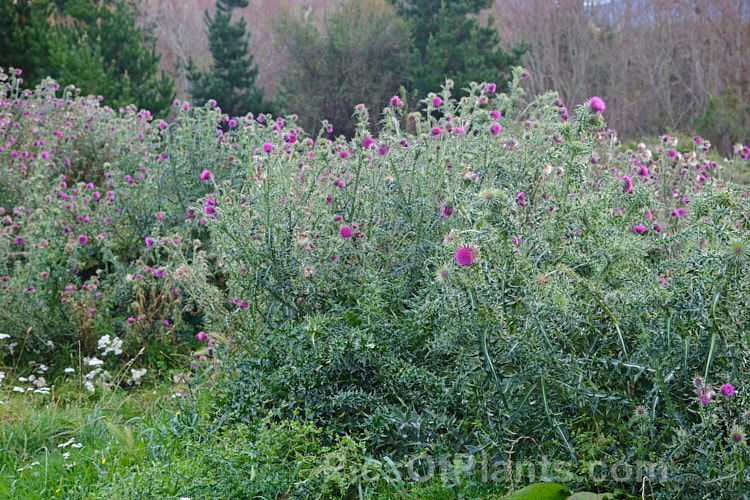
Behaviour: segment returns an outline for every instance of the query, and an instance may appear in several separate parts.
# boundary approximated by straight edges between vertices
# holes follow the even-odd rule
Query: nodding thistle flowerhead
[[[438,107],[443,103],[442,99],[438,96],[434,96],[432,100],[432,104],[436,107]]]
[[[474,255],[470,248],[466,246],[462,246],[457,249],[454,256],[457,263],[461,266],[467,266],[471,265],[474,260]]]
[[[699,398],[702,405],[707,405],[711,403],[713,397],[717,394],[714,389],[712,384],[705,384],[703,380],[699,377],[695,379],[695,387],[694,392]]]
[[[491,127],[491,133],[494,135],[498,135],[502,131],[502,127],[501,124],[497,123],[493,123],[493,124]]]
[[[88,237],[85,235],[80,235],[78,239],[80,245],[85,245],[88,241]]]
[[[439,283],[443,283],[447,281],[450,276],[450,271],[448,267],[444,266],[442,266],[436,270],[435,277],[437,282]]]
[[[629,176],[625,176],[622,178],[623,186],[623,192],[629,194],[633,192],[633,184],[632,180]]]
[[[641,224],[637,224],[632,226],[633,230],[633,231],[637,233],[638,234],[642,234],[646,232],[646,226],[645,226]]]
[[[722,393],[726,396],[732,396],[735,392],[735,387],[730,383],[725,383],[720,388]]]
[[[745,440],[745,434],[743,429],[739,425],[735,425],[730,432],[731,439],[733,444],[740,446],[745,445],[746,441]]]
[[[203,170],[200,176],[200,179],[205,181],[211,177],[211,171],[207,169]]]
[[[341,237],[347,239],[351,237],[352,233],[352,228],[348,226],[342,226],[340,230],[340,233]]]
[[[735,240],[730,243],[728,251],[728,257],[731,263],[737,265],[748,262],[750,259],[750,251],[747,243],[741,240]]]
[[[605,111],[606,107],[604,100],[597,96],[595,96],[590,99],[590,105],[592,109],[595,113],[600,113],[604,111]]]

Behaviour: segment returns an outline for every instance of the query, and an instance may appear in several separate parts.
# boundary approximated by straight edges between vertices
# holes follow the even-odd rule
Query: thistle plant
[[[506,94],[490,82],[473,83],[457,101],[452,81],[422,101],[422,109],[405,113],[402,98],[394,96],[383,113],[355,107],[356,135],[329,139],[328,124],[308,134],[298,126],[296,116],[225,116],[211,103],[192,105],[176,102],[176,123],[155,125],[143,111],[101,109],[93,100],[58,98],[53,83],[25,97],[9,83],[2,98],[3,178],[2,244],[0,325],[19,346],[29,328],[17,304],[33,299],[41,312],[35,349],[60,340],[69,324],[88,335],[91,352],[105,334],[122,339],[124,351],[169,341],[182,346],[192,368],[231,375],[214,412],[222,425],[273,418],[312,423],[327,443],[349,434],[376,459],[480,450],[494,457],[533,458],[539,450],[518,439],[533,436],[549,460],[563,460],[582,472],[598,460],[610,463],[650,460],[668,464],[667,479],[656,488],[659,498],[691,497],[744,486],[745,432],[748,332],[748,192],[723,177],[721,165],[712,164],[704,141],[678,145],[668,137],[624,151],[606,124],[607,104],[596,96],[569,110],[553,92],[530,99],[523,95],[525,71],[517,67]],[[50,156],[60,171],[39,160],[39,124],[27,116],[70,115],[71,126]],[[640,484],[587,484],[641,494]],[[91,113],[90,132],[82,124],[76,141],[67,134]],[[368,129],[373,116],[383,116],[379,135]],[[22,154],[33,149],[34,162]],[[90,319],[85,313],[98,300]]]

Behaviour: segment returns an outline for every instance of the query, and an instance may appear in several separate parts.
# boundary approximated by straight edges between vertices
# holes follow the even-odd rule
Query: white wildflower
[[[64,448],[74,443],[75,442],[75,438],[70,438],[69,440],[64,443],[62,443],[58,444],[58,448]]]
[[[141,384],[140,383],[140,379],[146,374],[147,370],[148,369],[142,368],[144,369],[131,369],[132,379],[133,383],[137,385]]]
[[[83,444],[81,443],[75,443],[71,445],[71,447],[79,449],[83,447]]]
[[[106,334],[99,339],[97,346],[99,350],[103,350],[107,348],[111,342],[109,334]]]
[[[17,386],[14,386],[13,389],[13,391],[23,393],[26,391],[21,387]]]
[[[75,371],[75,369],[71,367],[66,367],[64,371],[66,373],[74,373]]]
[[[1,333],[0,336],[0,340],[2,340],[10,338],[10,336],[9,334]]]
[[[84,383],[85,388],[90,392],[95,392],[95,390],[94,386],[92,382],[87,380]]]
[[[104,361],[101,360],[96,357],[90,358],[87,357],[83,359],[85,363],[90,366],[99,366],[104,364]]]
[[[122,349],[123,341],[117,337],[111,338],[109,334],[107,334],[100,338],[98,342],[98,349],[105,351],[101,354],[104,356],[113,351],[116,356],[122,353]]]

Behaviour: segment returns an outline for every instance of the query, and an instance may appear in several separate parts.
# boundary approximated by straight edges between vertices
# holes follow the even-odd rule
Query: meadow
[[[746,184],[750,148],[737,143],[730,159],[718,157],[704,138],[662,136],[624,147],[606,123],[607,102],[596,95],[581,103],[563,103],[557,94],[525,95],[526,70],[516,67],[507,93],[490,81],[455,90],[451,81],[409,111],[397,94],[383,111],[355,107],[356,134],[346,138],[325,121],[318,130],[302,131],[296,115],[229,116],[213,103],[174,102],[173,120],[165,121],[133,106],[112,110],[103,100],[47,79],[35,91],[23,90],[12,67],[0,80],[0,498],[473,498],[598,499],[747,498],[750,278],[750,197]]]

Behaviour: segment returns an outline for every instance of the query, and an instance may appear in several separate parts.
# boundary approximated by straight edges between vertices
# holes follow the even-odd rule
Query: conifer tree
[[[206,30],[213,60],[209,69],[204,71],[197,70],[191,59],[188,69],[188,78],[192,85],[191,93],[195,102],[202,103],[214,98],[220,107],[231,116],[241,116],[250,112],[257,113],[269,110],[264,100],[263,90],[255,86],[259,68],[253,63],[253,57],[249,50],[248,36],[245,19],[241,18],[236,22],[232,23],[232,13],[235,8],[245,8],[248,4],[248,0],[216,0],[217,11],[213,18],[205,11]]]
[[[470,81],[496,83],[500,89],[506,85],[510,76],[509,69],[519,64],[526,49],[523,45],[513,47],[510,53],[500,47],[500,36],[491,16],[483,27],[476,18],[470,17],[491,6],[493,0],[389,0],[398,7],[398,12],[410,23],[414,37],[413,57],[409,80],[410,88],[420,93],[439,90],[447,77],[453,79],[456,89],[467,88]]]
[[[102,2],[91,0],[66,0],[60,14],[73,22],[60,22],[52,38],[50,58],[51,75],[62,84],[74,84],[86,93],[103,95],[107,104],[115,108],[134,103],[140,108],[149,109],[156,117],[167,114],[175,94],[174,83],[159,68],[160,57],[155,48],[156,41],[152,34],[137,25],[133,7],[124,1]]]
[[[38,0],[17,2],[13,0],[0,0],[0,67],[7,69],[11,67],[23,70],[22,77],[27,87],[32,87],[47,75],[48,69],[47,65],[49,56],[48,36],[51,29],[48,19],[52,11],[48,1]]]

